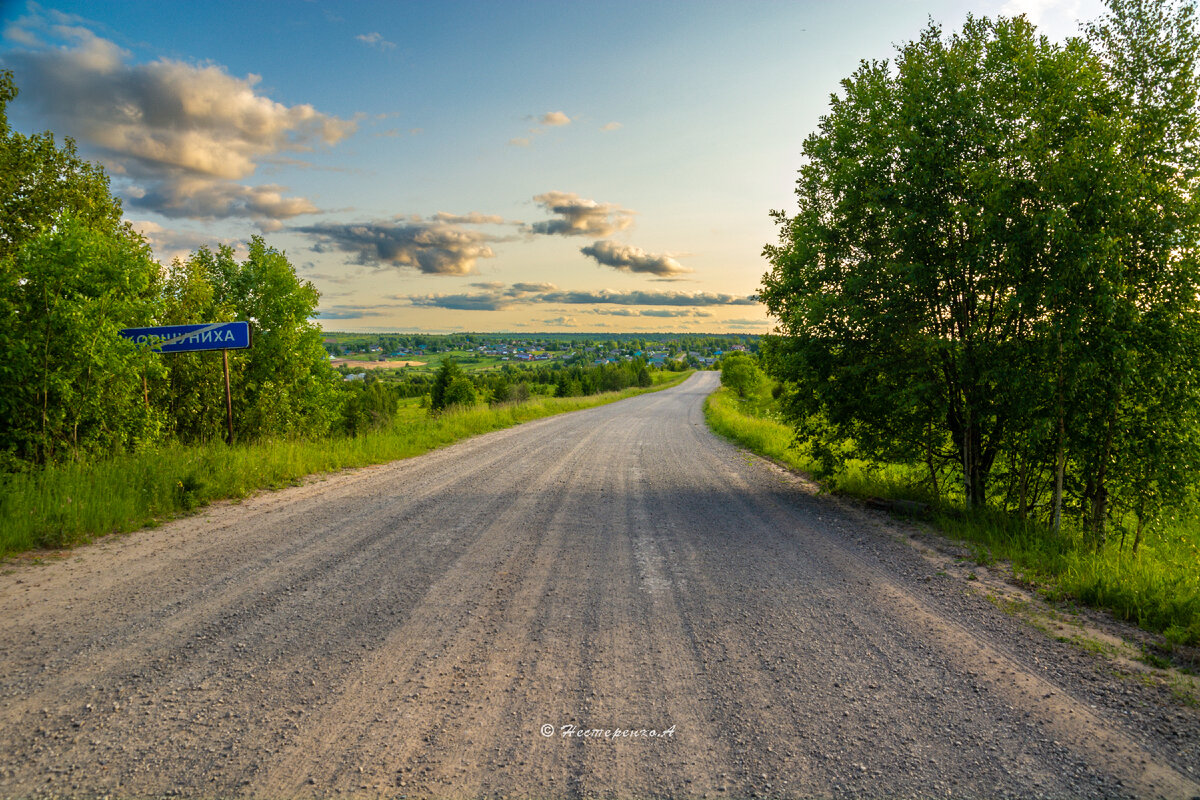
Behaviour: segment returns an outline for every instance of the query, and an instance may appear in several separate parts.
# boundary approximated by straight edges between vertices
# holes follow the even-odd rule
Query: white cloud
[[[648,253],[643,249],[610,241],[602,240],[581,249],[582,253],[596,260],[599,264],[630,272],[652,274],[664,277],[670,277],[692,271],[667,254],[658,254]]]
[[[1038,29],[1039,33],[1047,35],[1051,40],[1060,40],[1080,34],[1080,23],[1100,19],[1107,11],[1103,0],[1006,0],[998,5],[995,14],[1009,17],[1024,14]]]
[[[249,186],[232,182],[217,182],[187,176],[171,181],[164,181],[138,193],[130,202],[132,206],[151,209],[167,217],[206,220],[236,217],[248,217],[255,220],[265,230],[278,230],[282,225],[281,220],[317,212],[318,208],[305,198],[283,196],[284,187],[273,185]]]
[[[553,111],[543,114],[539,119],[540,124],[551,126],[563,126],[571,123],[572,121],[566,114],[561,111]]]
[[[632,226],[634,212],[610,203],[598,203],[593,200],[581,198],[578,194],[556,191],[534,196],[534,201],[543,206],[547,211],[560,216],[560,219],[534,223],[528,227],[534,234],[605,236]]]
[[[427,274],[450,275],[467,275],[476,273],[476,260],[496,256],[489,244],[507,239],[462,227],[461,221],[470,218],[442,213],[431,220],[409,217],[383,221],[344,223],[322,223],[294,228],[298,232],[312,235],[316,241],[314,248],[317,252],[340,251],[352,254],[351,262],[365,266],[386,267],[411,267]],[[489,223],[498,218],[479,215],[476,220]],[[445,218],[456,219],[457,223],[446,222]]]
[[[358,35],[354,38],[370,46],[385,50],[396,48],[396,43],[386,40],[379,32],[370,32],[372,33]]]
[[[23,47],[5,55],[5,62],[21,76],[22,102],[27,101],[48,120],[54,130],[73,137],[86,148],[95,151],[113,174],[128,177],[132,183],[129,193],[139,204],[172,216],[214,217],[253,214],[262,226],[317,209],[308,199],[282,197],[283,186],[249,187],[236,183],[252,176],[260,162],[286,152],[305,152],[319,146],[333,146],[355,132],[357,123],[320,112],[308,104],[286,106],[257,92],[260,76],[233,77],[220,65],[187,63],[164,58],[148,63],[132,63],[130,52],[78,25],[49,25],[44,17],[28,16],[10,26],[7,35]]]
[[[194,231],[171,229],[149,220],[131,220],[130,223],[134,230],[143,236],[150,245],[159,261],[168,265],[176,259],[182,260],[201,247],[212,247],[222,244],[236,244],[233,240],[220,240],[214,241],[212,236]]]

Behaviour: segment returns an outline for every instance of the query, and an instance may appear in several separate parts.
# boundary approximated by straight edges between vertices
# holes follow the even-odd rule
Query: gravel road
[[[1200,795],[1200,710],[1172,702],[1165,689],[1114,676],[1105,659],[1045,635],[941,570],[906,541],[905,525],[815,493],[805,482],[711,435],[701,406],[718,376],[702,372],[676,388],[479,437],[419,458],[335,475],[74,551],[47,564],[9,563],[0,582],[0,796],[534,797],[1192,797]]]

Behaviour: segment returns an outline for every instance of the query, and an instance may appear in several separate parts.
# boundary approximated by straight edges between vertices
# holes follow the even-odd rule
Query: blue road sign
[[[250,323],[246,322],[226,322],[123,329],[118,334],[139,344],[149,344],[154,351],[166,353],[211,350],[242,349],[251,347]]]

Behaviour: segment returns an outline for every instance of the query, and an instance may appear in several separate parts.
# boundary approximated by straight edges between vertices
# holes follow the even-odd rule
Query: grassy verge
[[[980,561],[999,559],[1011,562],[1015,573],[1051,598],[1074,601],[1107,610],[1150,631],[1164,634],[1169,643],[1188,645],[1200,644],[1200,519],[1178,518],[1143,542],[1136,557],[1114,536],[1098,551],[1085,546],[1071,530],[1060,534],[986,510],[963,514],[962,508],[942,508],[933,521],[945,535],[970,543]],[[769,399],[740,400],[726,388],[708,397],[704,412],[712,430],[756,452],[811,475],[832,491],[862,497],[879,497],[930,502],[921,472],[897,465],[873,466],[860,461],[848,461],[845,470],[833,475],[820,474],[818,465],[793,445],[793,433]]]
[[[537,397],[519,404],[458,409],[432,417],[414,401],[403,405],[389,426],[357,436],[317,440],[287,439],[227,447],[222,443],[199,446],[172,446],[94,463],[57,465],[40,471],[0,477],[0,556],[38,548],[71,546],[108,533],[133,530],[168,519],[215,500],[244,497],[260,489],[281,487],[311,474],[380,463],[415,456],[462,439],[539,418],[601,405],[681,383],[689,373],[655,373],[655,386],[586,397],[562,398]]]

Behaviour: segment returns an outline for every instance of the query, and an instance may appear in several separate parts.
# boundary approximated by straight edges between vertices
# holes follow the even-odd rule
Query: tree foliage
[[[2,383],[0,445],[11,457],[41,463],[66,453],[105,453],[138,447],[155,441],[162,417],[146,400],[143,380],[158,373],[161,368],[116,333],[120,328],[149,322],[154,314],[157,268],[139,239],[92,230],[74,218],[66,217],[26,241],[16,254],[1,261],[10,313],[6,334],[0,345],[0,372]]]
[[[440,411],[455,405],[471,405],[476,402],[477,397],[474,385],[454,359],[448,358],[442,362],[433,384],[430,397],[430,408],[434,411]]]
[[[775,211],[781,241],[764,249],[771,264],[760,294],[783,332],[765,348],[772,372],[788,383],[787,406],[802,433],[821,447],[849,439],[867,457],[926,465],[935,488],[946,471],[958,475],[966,504],[999,503],[1022,516],[1039,513],[1054,524],[1067,494],[1083,529],[1100,542],[1108,519],[1150,519],[1196,479],[1196,318],[1200,273],[1197,268],[1196,41],[1192,9],[1148,0],[1113,0],[1110,13],[1083,37],[1056,44],[1039,35],[1025,18],[970,19],[960,32],[947,36],[932,24],[890,62],[863,63],[843,84],[818,130],[805,142],[794,216]]]
[[[744,398],[755,395],[765,387],[766,377],[753,357],[743,353],[735,353],[725,357],[721,363],[721,383],[736,392],[740,398]]]
[[[239,263],[232,247],[201,248],[169,269],[165,280],[162,324],[243,320],[252,324],[253,347],[229,353],[236,439],[298,434],[323,435],[341,422],[344,397],[339,391],[316,325],[310,319],[316,312],[319,296],[312,284],[300,281],[285,255],[254,236],[246,260]],[[170,372],[156,395],[168,410],[172,434],[182,441],[206,441],[225,437],[223,369],[220,353],[202,352],[172,356]]]

